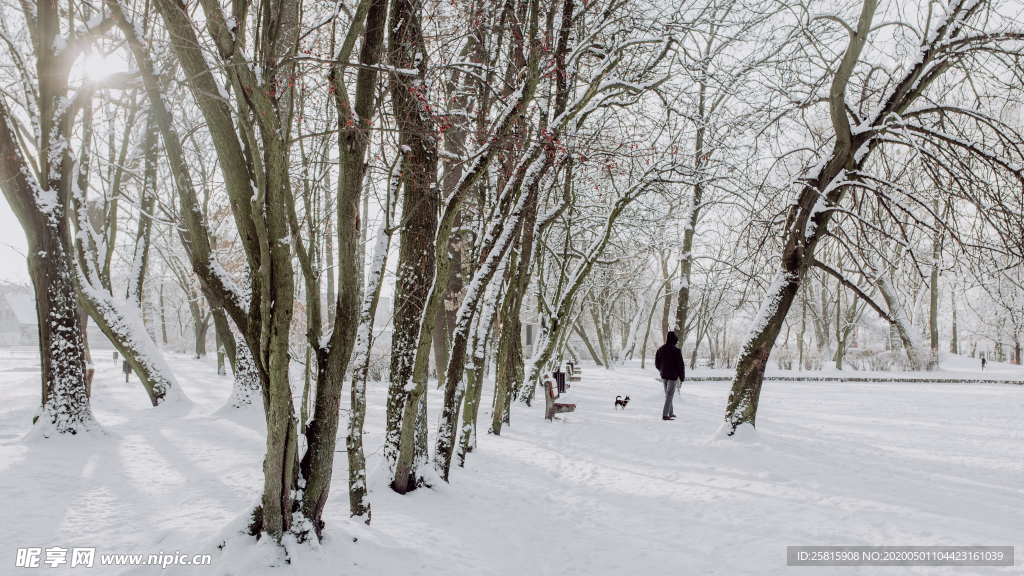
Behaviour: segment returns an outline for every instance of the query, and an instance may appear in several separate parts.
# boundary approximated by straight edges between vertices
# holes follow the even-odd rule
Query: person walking
[[[675,418],[673,406],[673,398],[678,382],[685,380],[685,364],[680,350],[676,345],[679,337],[671,330],[667,335],[666,344],[657,350],[655,358],[655,365],[659,372],[664,384],[665,396],[665,403],[663,409],[663,420],[671,420]]]
[[[981,358],[981,366],[983,371],[984,371],[987,363],[985,358],[983,355]]]

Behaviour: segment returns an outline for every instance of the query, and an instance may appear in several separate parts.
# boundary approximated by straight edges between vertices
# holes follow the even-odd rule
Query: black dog
[[[625,409],[630,400],[629,395],[624,398],[621,396],[617,396],[615,402],[615,408],[617,409],[621,406],[622,409]]]

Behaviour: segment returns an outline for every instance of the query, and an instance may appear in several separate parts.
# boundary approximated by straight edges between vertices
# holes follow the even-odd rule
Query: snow
[[[661,422],[662,383],[634,360],[611,373],[588,364],[563,399],[578,408],[553,423],[544,422],[541,407],[513,406],[512,423],[500,436],[481,435],[464,468],[453,468],[451,482],[399,496],[371,478],[372,525],[348,519],[346,458],[337,458],[322,544],[287,543],[289,564],[279,546],[238,535],[260,494],[265,433],[261,420],[217,413],[231,392],[231,377],[216,376],[216,362],[179,356],[170,363],[194,406],[185,414],[152,409],[136,377],[126,385],[117,363],[99,359],[93,394],[93,412],[108,434],[25,441],[39,397],[38,354],[0,349],[0,515],[1,565],[12,566],[17,547],[96,546],[97,553],[212,554],[212,566],[127,567],[95,566],[89,574],[509,574],[785,574],[786,545],[1014,545],[1024,531],[1020,415],[1024,387],[1007,384],[764,382],[756,431],[740,429],[734,438],[720,434],[729,382],[685,382],[676,398],[677,422]],[[385,417],[386,385],[371,382],[367,388],[366,469],[377,467]],[[1020,557],[1013,568],[820,568],[816,574],[1022,574]],[[1024,379],[1021,368],[994,363],[982,374],[975,359],[946,358],[942,372],[914,376]],[[430,422],[436,423],[442,395],[430,394]],[[480,417],[486,422],[492,382],[485,384]],[[691,375],[729,377],[730,371],[697,369]],[[615,395],[631,396],[627,410],[613,410]],[[65,565],[45,572],[59,574],[74,570]]]

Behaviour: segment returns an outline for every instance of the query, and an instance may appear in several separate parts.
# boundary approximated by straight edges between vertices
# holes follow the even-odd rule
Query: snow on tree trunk
[[[483,306],[483,310],[477,319],[473,337],[473,344],[471,361],[465,368],[465,392],[460,441],[458,453],[458,463],[460,467],[464,466],[466,455],[476,448],[476,435],[483,380],[486,370],[486,349],[491,333],[490,329],[498,302],[501,284],[492,278]]]
[[[370,505],[365,501],[367,493],[365,459],[362,437],[366,411],[366,385],[368,374],[375,316],[387,263],[387,255],[391,240],[391,224],[397,191],[393,186],[389,191],[386,214],[377,232],[375,245],[368,275],[368,282],[362,303],[354,353],[351,363],[353,367],[351,390],[351,412],[346,443],[348,453],[350,514],[355,518],[370,514]]]
[[[433,117],[429,110],[430,94],[426,73],[428,51],[421,26],[422,6],[409,0],[395,0],[391,5],[388,51],[388,63],[396,69],[416,70],[416,75],[391,73],[389,83],[395,121],[399,131],[400,153],[405,155],[402,176],[403,203],[402,212],[405,223],[401,234],[394,306],[395,311],[384,456],[394,471],[392,487],[401,495],[415,488],[419,480],[416,464],[416,421],[420,406],[420,397],[426,394],[425,367],[419,368],[424,328],[428,342],[436,309],[428,311],[428,303],[434,284],[436,260],[434,242],[438,227],[439,191],[436,180],[438,156]]]
[[[878,288],[890,311],[890,316],[893,320],[892,326],[898,335],[908,358],[909,367],[912,371],[922,369],[924,364],[921,355],[921,344],[904,308],[900,302],[891,282],[888,272],[883,270],[879,274],[877,280]]]
[[[302,474],[306,481],[301,511],[321,537],[324,524],[322,518],[332,481],[338,433],[342,387],[357,343],[358,331],[363,319],[361,306],[370,290],[363,287],[366,221],[360,221],[359,206],[367,171],[366,155],[369,148],[377,94],[377,85],[387,11],[387,2],[383,0],[365,0],[357,4],[356,12],[330,70],[334,109],[338,116],[338,157],[339,175],[337,191],[337,264],[338,276],[337,299],[329,303],[331,334],[325,345],[319,337],[319,271],[304,265],[308,291],[317,295],[306,300],[316,302],[317,330],[306,335],[317,356],[316,389],[313,416],[305,431],[308,449],[301,463]],[[358,460],[364,462],[362,455],[361,426],[365,411],[365,372],[360,391],[353,389],[350,427],[357,420],[359,429]],[[349,100],[345,76],[355,42],[361,34],[364,40],[358,56],[361,66],[357,73],[354,98]],[[362,506],[352,496],[352,474],[360,470],[350,470],[350,503],[355,511]],[[363,467],[362,491],[365,497],[365,464],[352,464],[353,449],[349,447],[350,466]],[[301,248],[301,238],[296,230],[297,245]],[[356,363],[353,379],[361,368]],[[332,290],[329,281],[328,300]],[[358,398],[363,398],[361,409]]]
[[[107,337],[130,365],[134,373],[139,377],[154,407],[169,401],[186,406],[192,405],[178,384],[163,354],[145,327],[141,311],[132,300],[117,300],[105,290],[97,286],[79,269],[79,295],[82,305]]]
[[[37,5],[25,3],[25,19],[36,24],[29,28],[35,50],[38,108],[30,107],[31,126],[37,133],[24,135],[45,152],[31,166],[4,98],[0,100],[0,187],[25,232],[28,248],[27,263],[35,294],[39,336],[42,390],[40,411],[35,418],[34,434],[47,437],[57,434],[76,434],[101,429],[91,413],[86,387],[85,341],[79,318],[79,306],[75,288],[76,277],[69,214],[73,166],[68,134],[74,110],[68,97],[68,78],[71,66],[80,53],[82,44],[73,36],[71,46],[62,34],[57,5],[44,3]],[[25,86],[32,78],[24,77]]]
[[[256,366],[250,350],[247,346],[241,346],[237,348],[234,366],[234,376],[231,394],[228,399],[218,413],[228,413],[234,411],[241,411],[257,413],[263,413],[264,407],[259,372]]]

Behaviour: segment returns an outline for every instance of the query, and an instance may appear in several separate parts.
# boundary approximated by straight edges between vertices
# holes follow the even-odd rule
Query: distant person
[[[984,372],[987,362],[984,356],[982,356],[981,361],[981,367]]]
[[[655,365],[659,372],[664,384],[665,396],[665,403],[663,409],[663,420],[674,420],[673,398],[678,382],[685,380],[685,366],[680,349],[676,346],[678,339],[675,333],[671,331],[667,335],[667,343],[657,350],[655,358]]]

